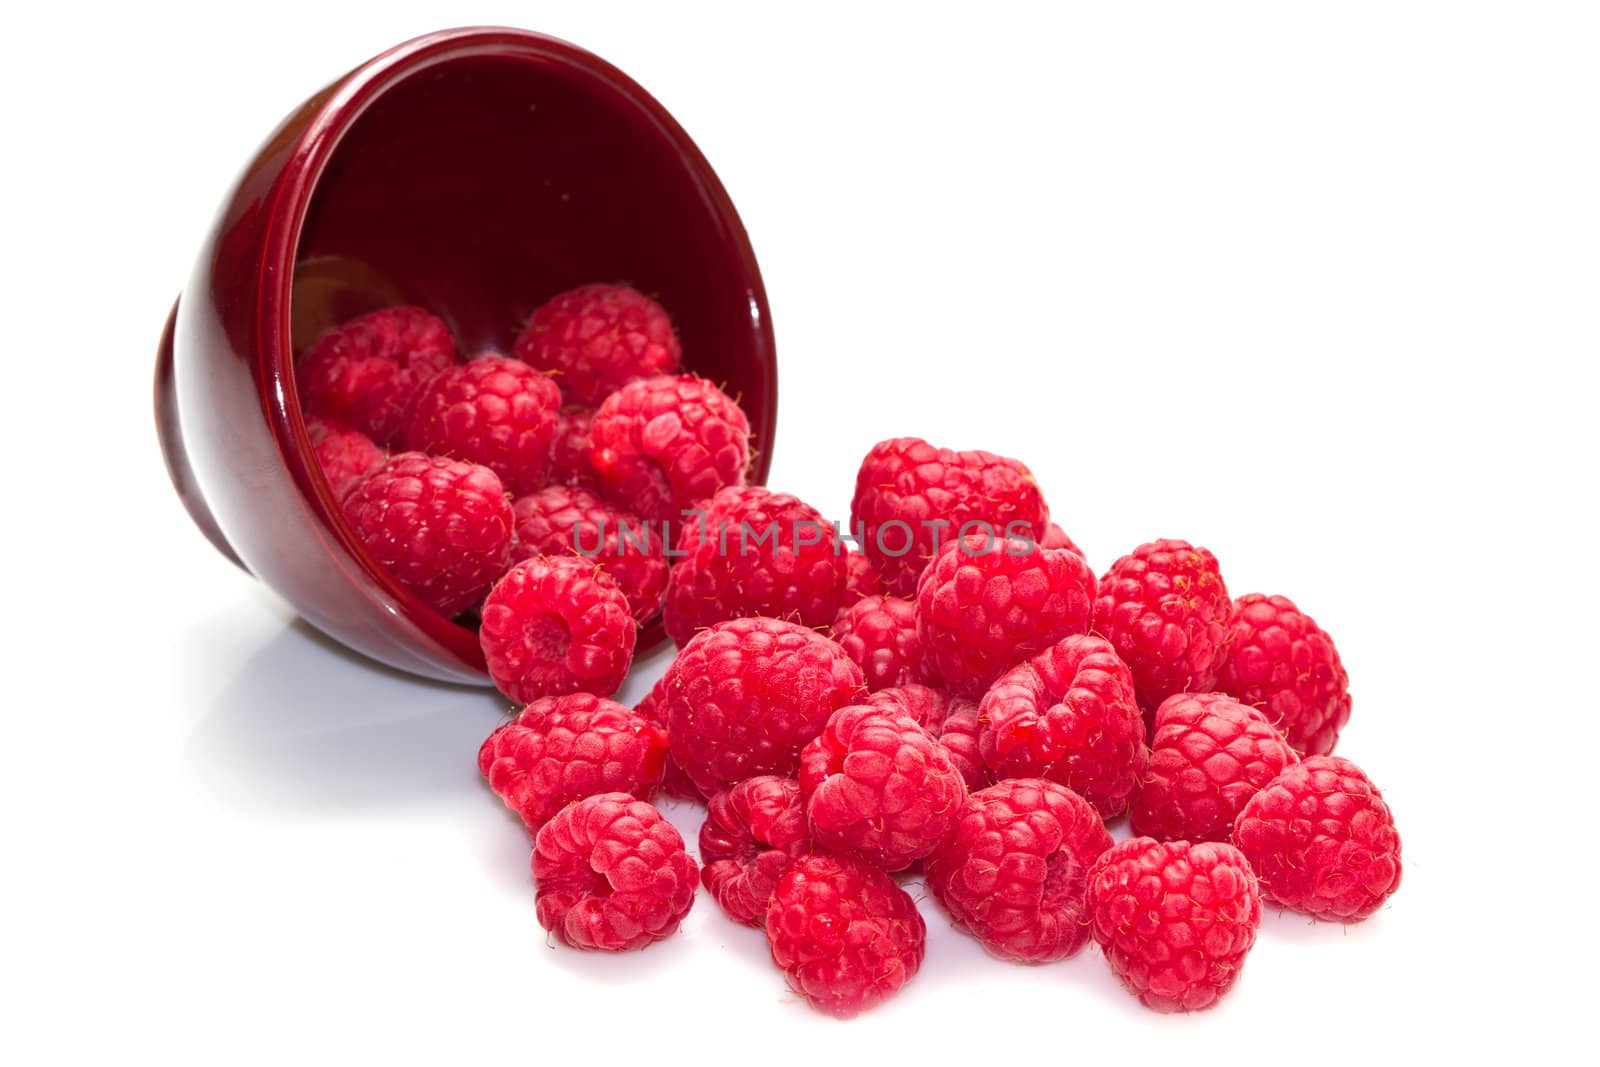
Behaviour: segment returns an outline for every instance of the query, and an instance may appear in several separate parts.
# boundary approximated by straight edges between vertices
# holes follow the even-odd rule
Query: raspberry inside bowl
[[[294,383],[294,358],[320,332],[376,308],[415,303],[447,321],[465,355],[511,351],[513,339],[538,304],[557,292],[591,281],[628,282],[668,307],[683,345],[685,369],[723,385],[750,417],[755,453],[751,481],[765,480],[776,414],[776,363],[764,289],[746,235],[722,185],[686,134],[655,100],[614,67],[572,45],[518,29],[462,29],[428,35],[383,53],[308,101],[273,135],[239,181],[176,311],[157,369],[157,417],[173,480],[196,522],[221,548],[289,600],[310,622],[352,648],[404,670],[451,681],[487,681],[475,631],[437,614],[393,580],[362,550],[314,458]],[[663,640],[658,620],[640,632],[641,651]]]

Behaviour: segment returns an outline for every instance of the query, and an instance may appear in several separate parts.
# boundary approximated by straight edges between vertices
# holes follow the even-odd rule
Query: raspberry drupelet
[[[901,598],[874,595],[864,597],[839,611],[828,632],[863,670],[869,689],[876,690],[922,682],[928,676],[923,665],[922,647],[917,632],[915,602]]]
[[[686,522],[677,544],[682,556],[672,565],[663,616],[667,633],[681,646],[704,627],[732,618],[755,615],[786,619],[815,629],[833,622],[846,578],[846,556],[841,542],[819,512],[792,495],[772,492],[762,487],[729,487],[714,495],[704,509],[704,522]]]
[[[594,414],[593,410],[585,408],[566,408],[559,413],[556,434],[552,444],[550,479],[551,484],[581,487],[599,491],[599,482],[589,462],[590,440],[590,428]]]
[[[388,455],[365,434],[332,420],[306,415],[305,420],[306,429],[319,465],[332,490],[334,498],[341,501],[365,477],[382,467]]]
[[[861,552],[853,549],[848,552],[846,560],[846,581],[840,603],[841,609],[847,607],[865,597],[884,594],[883,582],[872,562]]]
[[[1251,594],[1233,601],[1225,651],[1216,686],[1242,703],[1261,709],[1297,751],[1309,755],[1332,753],[1352,711],[1348,677],[1331,637],[1286,597]]]

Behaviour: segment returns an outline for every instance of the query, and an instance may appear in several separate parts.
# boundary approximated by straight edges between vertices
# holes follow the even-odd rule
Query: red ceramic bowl
[[[771,456],[776,412],[776,364],[769,312],[757,264],[735,209],[707,162],[678,124],[640,87],[606,62],[563,41],[511,28],[466,28],[434,33],[400,45],[367,62],[307,101],[266,141],[231,191],[167,325],[156,364],[155,405],[159,436],[174,485],[196,524],[217,548],[279,593],[315,626],[356,651],[403,670],[448,681],[486,682],[477,634],[432,611],[372,561],[351,533],[312,454],[294,384],[294,355],[322,330],[372,309],[404,303],[426,306],[451,324],[465,353],[509,349],[517,329],[545,297],[584,282],[625,280],[658,297],[675,318],[689,369],[723,384],[745,408],[754,430],[755,482],[764,480]],[[661,641],[659,621],[641,633],[641,650]]]

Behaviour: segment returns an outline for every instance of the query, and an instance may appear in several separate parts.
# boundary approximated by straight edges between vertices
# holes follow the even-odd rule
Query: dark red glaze
[[[770,317],[759,271],[739,218],[715,174],[686,134],[653,98],[611,65],[565,42],[514,28],[465,28],[433,33],[388,50],[314,96],[280,126],[237,180],[162,339],[156,370],[156,423],[172,480],[193,520],[218,549],[272,587],[318,628],[368,656],[406,671],[449,681],[487,682],[476,634],[426,607],[369,560],[348,528],[314,459],[294,387],[293,356],[322,330],[368,310],[401,303],[425,305],[448,321],[465,352],[506,351],[538,302],[559,291],[590,281],[628,281],[669,307],[682,340],[686,368],[722,384],[744,406],[754,433],[752,481],[763,482],[770,463],[776,414],[776,362]],[[657,621],[639,635],[641,652],[663,639]]]

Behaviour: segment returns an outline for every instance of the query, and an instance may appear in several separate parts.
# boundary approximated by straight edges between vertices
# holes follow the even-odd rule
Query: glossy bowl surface
[[[351,648],[397,668],[446,681],[486,681],[475,632],[439,615],[402,588],[367,556],[348,528],[311,452],[294,386],[293,357],[321,331],[371,309],[403,303],[424,305],[450,323],[466,355],[508,350],[533,308],[555,292],[590,281],[628,281],[666,305],[681,335],[687,369],[718,382],[740,401],[753,424],[753,481],[764,481],[771,459],[777,388],[774,342],[763,284],[747,236],[726,192],[692,141],[656,101],[614,67],[576,46],[529,31],[468,27],[429,34],[380,54],[308,100],[271,135],[231,191],[168,323],[158,352],[155,401],[158,432],[174,485],[196,524],[218,549],[277,591],[312,624]],[[662,640],[659,621],[641,633],[640,651]]]

